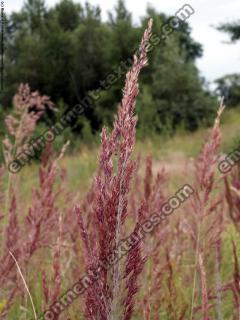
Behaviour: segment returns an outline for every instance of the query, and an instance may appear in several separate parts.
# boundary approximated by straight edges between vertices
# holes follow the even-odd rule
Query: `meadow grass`
[[[121,104],[111,132],[103,128],[101,135],[101,146],[81,145],[78,153],[65,154],[66,145],[57,157],[49,144],[44,150],[40,161],[23,168],[18,175],[9,175],[4,167],[0,167],[0,191],[1,229],[0,284],[3,289],[0,294],[0,312],[9,319],[27,320],[35,309],[40,314],[58,300],[61,294],[69,288],[88,270],[90,283],[83,299],[77,300],[78,304],[72,302],[59,318],[99,320],[161,319],[168,320],[207,320],[218,319],[234,320],[240,317],[240,278],[239,253],[240,211],[239,200],[240,190],[238,165],[225,177],[218,172],[219,157],[233,148],[239,136],[238,125],[240,118],[240,112],[236,110],[227,110],[222,120],[222,126],[220,131],[220,120],[224,107],[222,101],[212,129],[202,128],[193,133],[179,131],[173,136],[160,136],[138,140],[135,147],[135,129],[137,120],[134,114],[135,100],[138,93],[138,78],[140,71],[147,63],[147,46],[151,33],[151,19],[141,42],[139,56],[135,57],[132,68],[128,71]],[[26,99],[46,100],[31,93],[28,85],[21,85],[19,91],[15,97],[17,114],[7,118],[7,129],[17,140],[13,143],[9,137],[4,140],[6,164],[21,147],[34,130],[42,109],[40,104],[37,118],[28,110]],[[187,183],[192,192],[183,200],[176,199],[177,190]],[[115,258],[109,269],[106,263],[109,258]],[[51,309],[51,320],[60,312]],[[17,122],[19,131],[12,129]],[[117,254],[125,252],[119,260]],[[91,281],[97,275],[97,281]]]
[[[21,84],[13,100],[15,112],[5,118],[8,134],[3,142],[5,166],[0,166],[0,288],[0,318],[25,320],[32,319],[34,313],[43,314],[45,320],[53,319],[124,320],[137,319],[150,320],[233,320],[240,319],[240,265],[239,261],[240,207],[240,167],[236,165],[228,176],[220,175],[218,165],[220,157],[234,146],[239,136],[238,126],[240,114],[236,109],[225,112],[220,130],[220,121],[224,108],[222,99],[212,129],[200,129],[192,134],[179,129],[174,136],[157,136],[135,141],[137,120],[135,116],[135,105],[139,90],[138,79],[141,69],[147,65],[147,56],[153,22],[151,18],[141,40],[139,51],[134,57],[132,66],[127,73],[122,99],[111,130],[102,129],[100,147],[81,145],[79,153],[66,155],[67,144],[63,146],[59,155],[55,155],[51,145],[47,144],[42,153],[40,162],[28,165],[17,175],[8,174],[6,167],[23,148],[35,131],[38,121],[47,107],[52,108],[52,102],[47,97],[31,91],[28,85]],[[72,293],[76,298],[65,296],[66,291]],[[62,293],[68,301],[62,301]]]
[[[207,135],[210,129],[206,128],[201,128],[194,132],[180,132],[171,137],[161,136],[155,136],[151,139],[147,138],[142,140],[137,139],[134,154],[134,158],[140,153],[143,160],[150,153],[154,160],[154,166],[156,170],[160,167],[166,167],[166,169],[174,178],[175,183],[173,187],[177,185],[178,179],[181,180],[186,163],[198,154]],[[66,181],[66,186],[69,191],[77,191],[80,198],[85,194],[89,186],[90,180],[96,169],[100,146],[96,144],[89,146],[82,143],[78,152],[72,153],[66,153],[64,157],[61,161],[61,166],[66,169],[67,174]],[[222,140],[222,153],[231,152],[234,147],[234,142],[240,135],[240,130],[239,126],[240,120],[240,110],[236,109],[226,109],[223,115],[221,124]],[[36,183],[38,179],[38,173],[39,163],[35,162],[30,165],[28,165],[19,173],[24,182],[21,189],[23,198],[30,199],[31,196],[29,192]]]

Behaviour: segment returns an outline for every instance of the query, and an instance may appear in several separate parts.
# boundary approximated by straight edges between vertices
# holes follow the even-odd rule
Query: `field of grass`
[[[48,98],[37,93],[31,93],[28,85],[21,84],[13,100],[14,104],[12,114],[6,117],[6,136],[3,141],[4,164],[0,166],[0,318],[6,320],[199,320],[240,320],[240,171],[239,158],[226,158],[227,154],[240,145],[240,111],[230,109],[223,114],[224,107],[222,100],[211,129],[202,128],[192,134],[179,129],[174,136],[156,136],[135,141],[137,120],[134,115],[136,98],[139,92],[138,79],[141,69],[146,65],[152,27],[150,19],[131,68],[127,72],[123,95],[111,130],[102,129],[100,145],[80,145],[78,152],[71,153],[66,150],[67,143],[57,155],[51,143],[41,146],[41,159],[25,166],[21,171],[15,174],[9,172],[8,168],[20,154],[32,158],[36,155],[35,145],[32,149],[30,140],[37,131],[38,121],[51,103]],[[224,160],[230,170],[226,171],[219,163]],[[64,126],[72,124],[72,118],[65,120]],[[54,128],[49,133],[52,139]],[[39,153],[39,140],[36,147]]]
[[[137,85],[139,72],[146,62],[146,46],[152,25],[150,21],[144,36],[146,41],[142,41],[140,55],[127,75],[122,102],[111,132],[102,131],[101,147],[81,145],[77,153],[71,154],[64,150],[57,156],[49,144],[45,147],[40,161],[26,166],[16,174],[10,174],[5,166],[0,167],[0,319],[15,320],[79,320],[83,319],[96,320],[240,320],[240,185],[239,181],[240,167],[236,160],[228,174],[221,174],[218,168],[219,159],[239,145],[240,110],[226,110],[222,117],[222,103],[212,128],[203,128],[193,133],[179,131],[173,136],[157,136],[135,141],[135,131],[134,102],[138,89]],[[42,98],[37,96],[33,97],[23,84],[15,98],[17,113],[7,119],[7,130],[16,140],[6,138],[3,145],[6,164],[10,162],[34,132],[44,104],[31,113],[25,103],[27,97],[34,105],[39,105]]]
[[[210,129],[202,128],[193,133],[187,132],[180,132],[171,137],[156,136],[152,139],[136,140],[135,157],[140,153],[143,160],[147,155],[152,155],[155,171],[162,166],[176,179],[179,174],[183,173],[187,163],[194,157],[198,155]],[[61,161],[61,166],[66,169],[67,173],[66,182],[68,190],[77,191],[79,195],[85,193],[91,179],[96,169],[100,146],[96,145],[90,147],[82,144],[78,153],[70,154],[67,153]],[[231,152],[236,148],[238,139],[240,143],[240,111],[237,109],[226,109],[223,115],[221,123],[222,143],[221,149],[224,154]],[[24,181],[23,188],[23,194],[27,195],[32,187],[37,182],[38,162],[25,167],[21,174]]]
[[[26,217],[30,213],[44,218],[48,210],[60,212],[64,223],[64,231],[62,237],[61,255],[56,259],[55,249],[39,249],[37,255],[19,262],[30,289],[38,313],[46,308],[52,300],[46,300],[46,292],[57,291],[55,297],[70,287],[76,277],[84,273],[83,262],[83,246],[80,240],[80,232],[75,219],[71,212],[73,206],[77,203],[83,203],[85,220],[90,222],[91,207],[86,198],[86,194],[91,188],[92,177],[97,168],[100,146],[91,146],[81,145],[79,152],[74,154],[66,153],[57,165],[57,170],[62,175],[52,175],[54,184],[49,186],[48,170],[39,163],[28,165],[17,175],[13,177],[15,183],[11,190],[17,189],[17,209],[10,209],[10,223],[14,233],[15,217],[11,222],[11,214],[16,210],[20,210],[18,220],[21,225]],[[145,249],[147,254],[151,253],[140,280],[141,289],[137,297],[133,319],[139,320],[158,319],[170,320],[191,319],[203,319],[200,312],[203,296],[202,278],[198,274],[194,241],[192,242],[182,223],[190,223],[193,233],[195,216],[191,212],[193,203],[189,203],[176,211],[160,229],[146,239]],[[130,210],[136,214],[136,209],[144,195],[142,188],[151,190],[152,195],[149,199],[149,210],[156,210],[158,201],[162,202],[155,193],[152,179],[164,168],[167,174],[166,183],[162,177],[158,183],[164,200],[172,195],[185,183],[195,183],[194,178],[194,164],[199,153],[211,130],[204,128],[193,133],[185,132],[179,132],[172,137],[158,137],[137,141],[133,157],[141,156],[141,163],[136,180],[136,185],[131,189],[136,193],[131,195]],[[203,221],[202,230],[199,234],[200,247],[209,257],[206,261],[205,267],[207,271],[206,282],[209,289],[208,308],[209,319],[219,319],[218,314],[222,315],[222,319],[235,320],[238,313],[235,311],[237,298],[233,299],[229,282],[238,280],[237,258],[240,254],[240,238],[235,226],[229,220],[227,204],[222,207],[216,207],[216,213],[221,219],[202,217]],[[8,286],[2,293],[0,297],[0,311],[6,307],[7,300],[3,296],[12,286],[11,281],[18,281],[20,286],[19,293],[16,297],[6,319],[30,319],[31,305],[22,283],[21,278],[15,270]],[[221,123],[222,144],[220,150],[221,155],[230,152],[236,146],[239,135],[240,111],[231,109],[225,111]],[[217,252],[215,243],[206,231],[207,225],[214,223],[222,236],[216,242],[221,244],[221,258],[213,258]],[[84,302],[80,298],[81,302],[74,302],[58,319],[84,319],[83,315],[78,315],[79,303],[83,309]],[[219,305],[212,302],[212,288],[217,285],[213,277],[220,277],[217,281],[221,283],[221,300],[217,300]],[[49,239],[54,240],[55,227],[47,224],[47,232]],[[218,197],[217,184],[210,194],[212,206]],[[148,155],[152,155],[152,164],[145,170],[145,159]],[[56,286],[56,276],[61,277],[61,287]],[[130,217],[126,230],[131,229],[133,217]],[[217,275],[212,273],[216,268],[216,261],[219,261]],[[191,303],[194,282],[195,289],[194,300]],[[199,191],[199,196],[204,191],[204,184]],[[235,247],[235,259],[232,250],[232,242]],[[64,188],[58,197],[59,188]],[[38,179],[40,165],[42,173]],[[33,189],[37,189],[37,194],[32,193]],[[220,226],[224,219],[224,229]],[[37,273],[31,270],[36,267]],[[42,279],[45,274],[48,280]],[[235,288],[235,295],[239,294]],[[190,316],[190,309],[194,315]],[[8,179],[5,174],[4,181]],[[206,210],[210,210],[206,204]],[[139,184],[140,179],[144,181]],[[200,165],[199,170],[203,170]]]

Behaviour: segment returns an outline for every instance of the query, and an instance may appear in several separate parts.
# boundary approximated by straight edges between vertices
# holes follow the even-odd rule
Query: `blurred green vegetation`
[[[82,5],[71,0],[62,0],[53,7],[48,8],[43,0],[27,0],[19,12],[14,12],[7,17],[7,24],[5,38],[5,90],[1,97],[0,105],[4,106],[4,111],[0,111],[1,121],[3,117],[2,112],[11,112],[12,104],[12,98],[20,83],[29,83],[32,90],[38,90],[43,94],[49,95],[59,111],[56,115],[49,111],[42,121],[48,126],[52,124],[63,114],[81,100],[89,93],[100,87],[102,81],[112,72],[116,75],[121,63],[132,57],[139,44],[143,32],[150,17],[154,20],[153,32],[160,36],[163,24],[167,22],[170,17],[162,13],[158,13],[154,8],[148,7],[146,14],[138,25],[133,23],[131,13],[127,11],[123,1],[119,0],[113,12],[109,12],[107,21],[102,21],[100,7],[88,4]],[[216,109],[216,100],[209,90],[205,81],[199,74],[195,62],[202,54],[202,46],[192,38],[190,26],[186,20],[170,35],[152,50],[149,56],[149,65],[143,72],[140,79],[141,94],[138,99],[139,117],[138,129],[141,136],[157,133],[174,132],[180,125],[189,130],[195,130],[201,125],[209,125]],[[126,69],[118,80],[109,88],[102,91],[100,99],[87,107],[84,114],[72,124],[71,130],[74,135],[86,141],[92,141],[92,135],[99,131],[103,125],[111,126],[114,115],[121,98]],[[66,138],[70,134],[66,129]]]
[[[200,128],[194,132],[188,132],[180,127],[174,135],[163,134],[159,135],[155,134],[145,137],[137,137],[134,153],[135,159],[140,153],[142,160],[151,153],[154,160],[154,166],[159,169],[161,166],[165,166],[167,171],[173,176],[173,189],[174,191],[182,180],[182,174],[186,164],[192,159],[198,155],[210,129],[206,128]],[[61,161],[61,165],[67,169],[67,189],[73,191],[77,190],[79,195],[85,194],[98,163],[98,156],[100,145],[100,138],[98,134],[90,144],[79,140],[76,144],[70,139],[70,144],[68,148],[67,153]],[[240,131],[239,127],[240,117],[240,110],[236,109],[225,109],[221,123],[222,144],[220,152],[225,154],[233,151],[236,147],[240,146]],[[26,198],[27,196],[31,197],[30,188],[37,183],[38,175],[39,163],[33,162],[27,165],[18,173],[25,182],[22,186],[22,197]],[[59,135],[59,141],[54,142],[55,151],[59,153],[65,141],[61,141],[62,138]]]
[[[138,25],[133,23],[131,14],[122,0],[118,0],[115,9],[110,12],[106,21],[102,20],[100,7],[87,4],[83,5],[69,0],[62,0],[49,9],[43,0],[27,0],[19,12],[14,12],[7,17],[5,60],[5,89],[0,101],[0,135],[1,141],[7,132],[3,122],[6,115],[13,111],[12,98],[20,83],[29,83],[32,90],[38,90],[43,94],[49,95],[55,104],[57,112],[48,111],[39,122],[34,137],[40,136],[45,130],[56,122],[72,107],[83,99],[88,93],[98,89],[110,73],[117,75],[119,66],[130,58],[138,47],[142,34],[150,17],[154,19],[153,32],[161,37],[162,27],[170,17],[158,12],[150,6]],[[140,92],[137,100],[136,113],[138,117],[137,132],[138,139],[155,143],[163,140],[165,144],[181,139],[181,146],[185,149],[183,136],[189,131],[198,131],[212,124],[218,105],[216,97],[209,89],[206,82],[200,75],[195,62],[203,54],[202,46],[192,38],[190,26],[186,20],[164,41],[157,45],[149,54],[149,65],[143,71],[140,77]],[[83,144],[93,148],[99,143],[99,133],[103,125],[111,127],[121,97],[126,71],[126,67],[115,83],[106,90],[102,89],[100,99],[93,103],[54,141],[54,147],[58,152],[66,141],[70,140],[69,152],[77,152]],[[218,94],[225,96],[226,105],[237,109],[240,104],[240,83],[238,74],[233,74],[216,80]],[[188,142],[186,146],[190,153],[199,146]],[[238,144],[240,134],[236,133],[231,145]],[[231,33],[230,23],[227,27],[221,26],[219,30]],[[0,161],[4,160],[1,145]],[[224,151],[231,148],[230,142]],[[234,42],[238,39],[234,32]],[[234,24],[234,31],[238,30]],[[230,121],[235,121],[234,116]]]

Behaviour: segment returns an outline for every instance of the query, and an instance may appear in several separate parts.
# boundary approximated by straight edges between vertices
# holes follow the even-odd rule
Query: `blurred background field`
[[[176,188],[184,175],[184,173],[191,160],[198,155],[207,136],[210,129],[202,128],[192,133],[182,130],[173,135],[156,135],[149,138],[142,139],[136,138],[136,147],[134,153],[136,158],[140,153],[142,160],[148,155],[152,155],[155,173],[160,167],[164,166],[174,181],[173,188]],[[89,145],[85,143],[79,143],[78,150],[66,154],[64,158],[60,161],[62,167],[66,169],[67,173],[66,179],[67,189],[72,191],[76,191],[80,198],[86,193],[97,166],[97,161],[100,149],[100,144],[96,141]],[[222,141],[221,151],[223,155],[231,152],[240,146],[240,130],[239,126],[240,118],[240,111],[236,109],[230,109],[226,108],[223,115],[221,123]],[[24,182],[21,191],[24,197],[31,197],[30,190],[36,183],[38,179],[37,175],[39,164],[34,161],[24,167],[20,174]],[[71,140],[69,148],[71,149]]]

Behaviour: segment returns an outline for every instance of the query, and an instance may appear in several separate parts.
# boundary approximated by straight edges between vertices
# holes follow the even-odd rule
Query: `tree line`
[[[124,1],[119,0],[114,10],[108,13],[107,21],[102,20],[100,7],[91,5],[87,2],[83,5],[69,0],[62,0],[53,7],[48,8],[43,0],[27,0],[20,11],[11,13],[7,18],[5,37],[5,47],[4,64],[5,68],[4,83],[4,91],[1,96],[1,108],[0,115],[8,114],[12,103],[12,97],[20,83],[28,83],[32,90],[37,90],[41,93],[50,96],[59,112],[53,113],[50,109],[42,121],[41,125],[52,125],[58,118],[90,93],[99,88],[100,84],[112,70],[118,68],[121,61],[126,61],[131,58],[150,17],[154,20],[153,32],[159,33],[162,25],[168,21],[169,16],[156,11],[153,7],[149,7],[138,25],[134,24],[131,13],[127,10]],[[216,96],[209,90],[205,79],[201,77],[195,63],[203,54],[202,46],[191,37],[191,28],[186,20],[167,39],[151,52],[149,66],[144,71],[140,80],[141,92],[137,102],[138,120],[138,132],[142,136],[166,132],[173,132],[180,126],[188,130],[194,130],[203,125],[208,125],[212,121],[217,105]],[[89,106],[81,117],[74,121],[69,134],[84,136],[90,138],[104,125],[110,125],[114,114],[121,98],[125,74],[121,74],[118,81],[102,92],[101,98]]]

